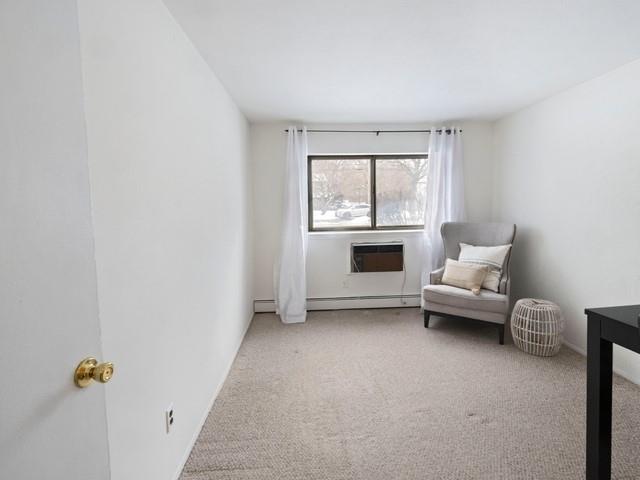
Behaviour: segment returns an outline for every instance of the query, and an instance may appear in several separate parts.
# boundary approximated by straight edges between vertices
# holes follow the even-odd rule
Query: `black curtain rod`
[[[424,130],[334,130],[312,129],[308,129],[307,132],[312,133],[370,133],[372,134],[375,133],[377,137],[380,133],[432,133],[432,130],[428,129]],[[452,133],[452,129],[446,129],[444,132],[448,134]],[[437,133],[442,133],[443,131],[442,129],[438,129],[434,131]],[[290,129],[285,129],[284,132],[288,133]],[[302,129],[298,129],[298,132],[302,132]],[[463,131],[458,129],[458,133]]]

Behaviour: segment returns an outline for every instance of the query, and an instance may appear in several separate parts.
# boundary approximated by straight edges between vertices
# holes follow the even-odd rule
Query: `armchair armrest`
[[[503,275],[502,279],[500,281],[499,289],[499,293],[509,296],[510,292],[510,279],[507,275]]]
[[[436,270],[435,270],[430,273],[430,284],[432,285],[436,285],[441,283],[441,281],[444,271],[444,267],[442,267]]]

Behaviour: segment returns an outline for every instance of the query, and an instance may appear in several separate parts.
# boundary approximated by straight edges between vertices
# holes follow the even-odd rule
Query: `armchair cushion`
[[[500,292],[500,281],[502,277],[502,271],[511,248],[511,244],[495,246],[475,246],[464,243],[460,243],[460,248],[459,261],[464,262],[488,266],[489,270],[482,284],[482,288],[496,292]]]
[[[479,295],[474,295],[471,291],[447,285],[428,285],[424,287],[423,294],[424,301],[430,304],[439,304],[469,310],[476,310],[502,314],[506,314],[508,310],[508,296],[483,289],[482,288]]]
[[[460,262],[450,259],[446,259],[445,268],[441,281],[442,284],[470,290],[476,295],[478,295],[484,280],[488,272],[488,267],[485,265],[479,265],[468,263]]]

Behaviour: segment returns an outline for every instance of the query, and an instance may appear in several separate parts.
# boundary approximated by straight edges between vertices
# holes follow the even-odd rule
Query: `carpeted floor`
[[[563,480],[584,478],[585,400],[585,359],[565,347],[556,358],[538,358],[522,353],[510,343],[498,346],[496,328],[469,322],[432,318],[432,328],[425,331],[418,308],[311,312],[306,324],[282,325],[274,314],[256,314],[228,378],[212,410],[182,474],[182,480],[238,479],[371,480],[415,479],[510,479]],[[613,479],[640,479],[640,388],[617,376],[614,381]]]

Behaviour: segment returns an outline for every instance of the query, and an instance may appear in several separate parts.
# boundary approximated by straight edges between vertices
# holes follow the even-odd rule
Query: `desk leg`
[[[586,480],[611,480],[611,431],[612,409],[612,343],[600,338],[601,331],[599,319],[588,318],[587,385],[587,427],[586,450]]]

